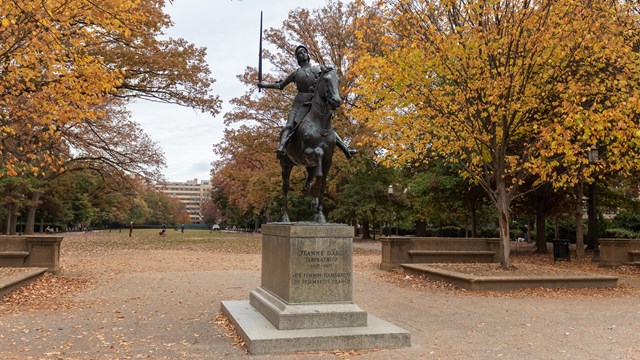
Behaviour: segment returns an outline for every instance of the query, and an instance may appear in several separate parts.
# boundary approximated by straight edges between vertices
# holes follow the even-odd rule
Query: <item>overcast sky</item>
[[[224,124],[223,114],[231,109],[228,100],[242,95],[247,90],[236,77],[248,66],[257,66],[260,11],[263,10],[263,28],[280,27],[290,11],[299,7],[311,9],[318,8],[326,4],[326,0],[280,0],[276,1],[242,0],[175,0],[167,5],[166,12],[170,15],[175,25],[166,32],[172,38],[182,38],[198,46],[207,48],[207,61],[216,82],[212,90],[223,101],[221,113],[215,117],[187,108],[174,105],[169,105],[140,101],[130,106],[133,120],[141,125],[147,134],[164,150],[167,166],[163,172],[168,181],[184,181],[196,178],[201,180],[210,178],[211,162],[215,159],[211,147],[222,140]],[[268,73],[272,68],[265,62],[263,72]]]

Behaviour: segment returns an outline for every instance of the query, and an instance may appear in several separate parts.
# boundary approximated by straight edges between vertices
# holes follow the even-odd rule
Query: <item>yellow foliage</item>
[[[124,39],[134,30],[150,20],[139,0],[101,0],[90,2],[82,0],[22,0],[18,2],[0,2],[1,25],[0,30],[0,105],[0,131],[8,141],[20,142],[30,133],[38,133],[37,138],[50,144],[60,140],[59,129],[67,124],[98,119],[103,115],[101,106],[123,81],[123,71],[106,67],[97,44],[117,38]],[[28,156],[5,149],[2,153],[4,173],[13,176],[18,173],[15,165]],[[22,148],[34,152],[40,151],[37,143]],[[54,155],[47,155],[53,159],[46,163],[55,164]],[[33,172],[38,172],[43,168],[36,168]]]
[[[569,0],[536,2],[536,6],[523,6],[524,2],[512,2],[509,8],[496,1],[434,1],[400,0],[392,3],[380,2],[381,16],[359,26],[358,37],[364,39],[374,30],[383,34],[377,41],[362,42],[354,51],[355,95],[361,100],[358,107],[351,107],[349,115],[374,129],[377,135],[368,142],[382,148],[383,162],[401,165],[427,161],[433,152],[462,165],[468,174],[492,186],[503,181],[510,190],[528,173],[553,181],[556,186],[571,186],[582,176],[588,179],[597,171],[638,170],[639,144],[638,93],[640,86],[639,56],[633,47],[638,41],[638,15],[621,4],[600,0],[585,5],[579,0]],[[585,150],[593,145],[606,150],[607,161],[595,166],[589,166]]]

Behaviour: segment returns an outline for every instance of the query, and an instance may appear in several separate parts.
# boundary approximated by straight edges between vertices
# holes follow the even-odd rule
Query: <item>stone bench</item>
[[[24,266],[25,260],[29,254],[27,251],[0,251],[0,267],[20,267]]]
[[[457,263],[466,262],[481,262],[486,263],[499,261],[499,238],[458,238],[416,237],[387,237],[382,239],[382,261],[379,269],[390,271],[399,268],[401,264],[422,263],[432,263],[453,262]]]
[[[37,235],[26,235],[24,236],[0,236],[0,266],[9,267],[36,267],[45,268],[50,272],[55,273],[59,272],[59,265],[60,247],[63,236]]]
[[[495,252],[486,250],[455,250],[451,251],[439,250],[410,250],[409,253],[412,259],[412,263],[473,263],[478,262],[485,263],[492,262]]]

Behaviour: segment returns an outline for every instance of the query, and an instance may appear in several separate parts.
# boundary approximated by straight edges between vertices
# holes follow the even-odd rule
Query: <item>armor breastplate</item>
[[[315,86],[320,72],[320,68],[308,66],[310,67],[300,68],[296,71],[295,80],[296,87],[299,93],[308,93],[313,92]]]

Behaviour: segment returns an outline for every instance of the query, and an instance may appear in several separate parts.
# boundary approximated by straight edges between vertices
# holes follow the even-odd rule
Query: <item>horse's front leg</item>
[[[307,171],[307,175],[305,183],[303,188],[303,192],[306,193],[310,190],[313,180],[315,176],[315,167],[308,167],[306,169]]]
[[[314,155],[315,153],[317,163],[315,177],[316,175],[316,181],[320,181],[320,180],[323,176],[323,160],[324,152],[322,148],[318,147],[314,149]]]

